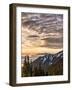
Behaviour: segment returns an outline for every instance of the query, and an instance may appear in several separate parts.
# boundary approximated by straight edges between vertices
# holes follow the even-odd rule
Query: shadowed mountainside
[[[30,64],[28,63],[27,67],[28,65],[28,70],[26,67],[26,63],[25,65],[26,61],[24,64],[24,67],[26,68],[22,68],[22,73],[23,73],[28,72],[28,76],[43,76],[56,75],[63,75],[63,51],[61,51],[55,54],[46,54],[42,56],[40,56],[32,62]],[[24,70],[27,69],[26,71]],[[24,71],[25,71],[26,72],[24,72]]]

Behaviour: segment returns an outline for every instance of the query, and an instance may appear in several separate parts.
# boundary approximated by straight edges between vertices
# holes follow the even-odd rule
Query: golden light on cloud
[[[62,20],[63,16],[62,15],[46,14],[45,16],[45,14],[41,16],[41,14],[23,14],[22,19],[22,30],[21,28],[22,36],[21,35],[22,39],[21,45],[22,51],[22,55],[30,55],[49,53],[56,53],[62,50],[63,50],[63,39],[62,41],[63,37],[63,33],[62,35],[63,31],[63,26],[62,22],[63,24],[63,18]]]
[[[22,55],[33,55],[37,54],[41,53],[39,54],[44,53],[56,53],[60,51],[61,50],[63,49],[61,48],[56,48],[58,49],[54,48],[50,48],[47,46],[48,47],[43,46],[45,47],[40,47],[46,44],[47,43],[49,42],[41,39],[45,38],[44,37],[44,35],[43,37],[41,33],[39,36],[40,37],[28,37],[32,35],[34,36],[35,35],[39,35],[37,33],[33,32],[32,33],[33,29],[31,32],[27,29],[25,29],[27,28],[23,29],[23,33],[22,36],[23,34],[22,39]],[[45,37],[46,37],[46,36],[45,35]]]
[[[22,49],[22,55],[31,55],[40,54],[44,53],[42,54],[47,53],[53,53],[53,54],[58,52],[62,50],[63,49],[56,49],[46,48],[42,47],[44,48],[38,47],[33,47],[31,48],[26,48]]]

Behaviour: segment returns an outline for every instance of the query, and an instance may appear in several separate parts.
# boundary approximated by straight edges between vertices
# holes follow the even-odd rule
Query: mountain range
[[[61,51],[55,54],[46,54],[42,56],[40,56],[32,62],[32,71],[34,71],[36,67],[37,70],[39,70],[40,67],[44,72],[46,76],[46,73],[48,73],[48,75],[62,75],[63,73],[63,51]]]

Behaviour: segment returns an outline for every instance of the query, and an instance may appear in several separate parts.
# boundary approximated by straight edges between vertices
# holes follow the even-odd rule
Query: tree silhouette
[[[33,75],[34,76],[44,76],[44,71],[41,67],[41,63],[39,63],[39,66],[34,68]]]
[[[26,77],[30,75],[29,70],[29,61],[26,61],[26,55],[25,58],[22,69],[22,77]]]
[[[31,61],[29,69],[30,75],[31,77],[32,75],[32,61]]]

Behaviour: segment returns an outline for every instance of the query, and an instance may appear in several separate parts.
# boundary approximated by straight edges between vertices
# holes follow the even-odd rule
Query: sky
[[[63,48],[63,15],[61,14],[55,14],[45,13],[47,14],[43,13],[26,13],[22,12],[21,15],[21,36],[22,40],[21,41],[22,55],[32,55],[46,53],[56,53],[62,50]]]

